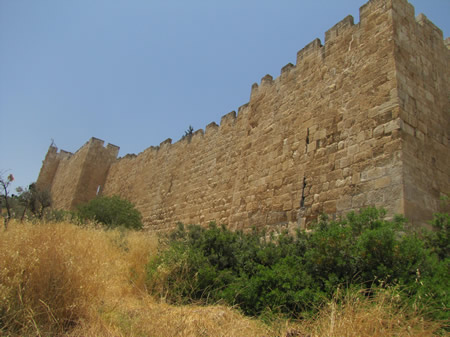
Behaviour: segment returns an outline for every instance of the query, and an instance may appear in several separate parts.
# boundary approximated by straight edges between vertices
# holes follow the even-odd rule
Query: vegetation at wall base
[[[262,315],[268,311],[296,318],[312,315],[333,297],[337,289],[343,288],[370,289],[365,292],[368,299],[376,295],[376,291],[371,289],[398,289],[398,294],[414,308],[420,308],[427,316],[448,321],[450,300],[448,283],[449,269],[449,258],[445,239],[448,234],[448,218],[438,218],[441,224],[431,233],[418,233],[408,230],[405,218],[397,217],[390,221],[385,220],[385,210],[367,208],[358,213],[349,213],[344,219],[333,221],[323,216],[310,232],[298,231],[293,235],[286,232],[270,235],[256,230],[250,233],[232,232],[213,223],[206,229],[199,226],[179,224],[178,229],[168,237],[166,248],[148,264],[148,289],[171,303],[211,303],[224,302],[240,308],[245,315],[256,316]]]
[[[80,219],[96,221],[103,224],[109,229],[119,227],[138,230],[142,228],[142,217],[140,213],[131,202],[116,196],[109,197],[105,196],[101,196],[77,207],[77,215]]]
[[[9,184],[15,179],[10,174],[7,179],[3,179],[0,171],[0,189],[3,188],[0,192],[0,212],[4,219],[4,227],[6,228],[10,219],[24,220],[52,222],[63,222],[67,221],[76,224],[81,225],[89,223],[98,223],[108,229],[118,228],[139,230],[143,227],[141,214],[132,203],[117,196],[108,197],[102,196],[96,198],[86,203],[79,205],[76,209],[71,211],[51,208],[52,204],[52,197],[50,191],[39,189],[35,183],[30,184],[28,188],[22,188],[20,187],[16,189],[17,194],[10,194],[8,190]],[[3,208],[7,211],[2,212]]]
[[[138,231],[106,230],[102,227],[80,226],[65,222],[31,222],[12,219],[8,228],[0,230],[0,336],[81,336],[85,337],[104,336],[151,336],[168,337],[178,336],[279,337],[296,336],[327,337],[335,336],[364,337],[398,336],[425,337],[446,333],[440,320],[429,320],[419,306],[414,307],[402,286],[375,285],[343,285],[336,288],[328,299],[320,299],[322,306],[306,317],[288,318],[279,307],[266,307],[258,318],[241,315],[242,309],[202,298],[203,304],[172,305],[161,299],[161,294],[154,296],[149,294],[149,270],[167,249],[154,234]],[[245,273],[265,271],[274,284],[278,284],[267,271],[270,263],[289,253],[294,244],[300,252],[306,248],[305,244],[288,235],[281,235],[277,237],[248,235],[249,240],[235,240],[237,236],[217,226],[212,229],[184,230],[185,239],[178,230],[172,238],[175,242],[186,241],[188,236],[202,247],[221,247],[217,251],[210,248],[208,256],[224,270],[236,264],[227,245],[242,246],[244,253],[237,261],[245,266]],[[254,252],[264,267],[250,260],[250,251],[265,241],[267,250]],[[159,265],[160,276],[152,274],[161,281],[169,276],[168,270]],[[226,283],[231,274],[224,274],[220,282]],[[288,278],[292,273],[281,278],[288,288]],[[183,291],[191,293],[193,289],[185,284]],[[216,241],[216,234],[224,233],[223,237]],[[283,266],[291,267],[287,259]],[[183,257],[183,251],[178,251],[179,256]],[[188,269],[181,269],[188,276]],[[208,273],[203,272],[205,280]],[[174,282],[180,278],[172,277]]]

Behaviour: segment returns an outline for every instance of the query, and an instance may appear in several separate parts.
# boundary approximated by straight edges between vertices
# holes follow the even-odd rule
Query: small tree
[[[46,189],[41,189],[36,186],[36,183],[31,183],[27,189],[24,189],[20,187],[15,190],[19,193],[19,202],[23,205],[24,209],[21,218],[23,220],[27,210],[30,210],[33,215],[40,219],[44,217],[45,210],[51,206],[52,202],[50,191]]]
[[[34,215],[36,215],[40,220],[44,217],[45,209],[49,208],[52,204],[52,200],[50,192],[48,189],[41,189],[37,187],[35,183],[32,183],[29,187],[29,191],[31,192],[30,209]]]
[[[117,196],[108,197],[104,196],[93,199],[85,204],[78,206],[78,213],[81,219],[88,220],[94,220],[103,224],[108,228],[124,227],[130,229],[142,229],[142,218],[140,212],[136,209],[132,203]]]
[[[182,138],[183,139],[187,138],[188,140],[189,141],[190,141],[193,135],[194,131],[193,127],[190,124],[188,128],[185,132],[185,133]]]
[[[10,219],[12,215],[11,214],[11,208],[9,202],[9,188],[10,184],[14,181],[14,176],[10,173],[5,180],[0,172],[0,186],[2,190],[1,192],[5,202],[5,207],[7,211],[7,213],[4,219],[4,226],[7,230],[7,226]]]

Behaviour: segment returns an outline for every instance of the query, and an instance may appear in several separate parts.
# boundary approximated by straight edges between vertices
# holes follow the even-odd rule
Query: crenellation
[[[370,21],[371,17],[381,12],[386,12],[392,8],[393,2],[399,6],[404,9],[403,0],[370,0],[359,8],[360,24],[364,26],[367,22],[365,21]]]
[[[281,70],[281,75],[288,73],[296,67],[291,63],[288,63],[288,64],[284,66]]]
[[[414,19],[415,17],[415,8],[406,0],[399,0],[395,1],[392,1],[391,7],[392,6],[394,12],[395,12],[399,15],[404,18]]]
[[[258,83],[254,82],[256,83],[253,83],[251,89],[250,100],[251,100],[253,96],[257,94],[259,87]]]
[[[207,125],[205,130],[205,134],[210,135],[208,134],[215,133],[219,128],[219,127],[216,122],[211,122],[211,123]]]
[[[221,117],[220,127],[226,126],[230,126],[230,125],[234,124],[234,123],[236,119],[236,111],[233,111]]]
[[[312,57],[317,57],[321,55],[322,47],[321,40],[317,38],[311,42],[302,49],[297,53],[297,59],[296,64],[297,66],[302,64],[305,60],[309,59]]]
[[[95,146],[99,146],[103,147],[104,145],[104,140],[98,139],[100,138],[92,137],[91,137],[87,144]]]
[[[195,131],[192,136],[193,141],[195,139],[196,139],[200,138],[204,136],[204,130],[202,129],[198,129],[200,130]]]
[[[430,34],[427,34],[432,36],[439,41],[443,40],[443,34],[442,30],[438,27],[431,21],[422,13],[420,13],[415,19],[417,23],[425,29],[427,29],[429,33]]]
[[[273,82],[273,78],[270,74],[266,74],[261,80],[260,88],[261,87],[265,87],[263,86],[271,85]]]
[[[160,143],[159,147],[160,149],[172,144],[172,140],[171,138],[167,138],[167,139]]]
[[[56,207],[69,208],[92,197],[93,186],[105,195],[117,194],[134,202],[143,215],[146,228],[158,231],[172,229],[177,222],[206,224],[213,219],[234,229],[250,230],[253,225],[270,229],[306,227],[324,211],[335,217],[349,211],[372,205],[386,208],[390,217],[399,212],[416,224],[422,224],[432,211],[438,211],[440,194],[450,195],[449,109],[449,89],[450,39],[444,41],[438,29],[424,16],[414,17],[414,7],[405,0],[371,0],[360,8],[360,23],[356,24],[349,15],[326,32],[324,47],[319,39],[314,40],[297,53],[297,63],[284,66],[276,80],[268,74],[252,85],[250,101],[222,117],[219,126],[214,121],[188,138],[174,143],[169,139],[136,155],[115,159],[119,148],[108,145],[104,149],[103,141],[93,138],[79,150],[65,159],[50,147],[38,180],[55,191]]]
[[[338,36],[340,35],[349,28],[353,26],[354,26],[354,20],[353,16],[349,15],[346,17],[327,31],[326,30],[325,37],[325,46]]]
[[[249,107],[249,103],[246,103],[242,105],[238,108],[238,112],[237,117],[238,115],[237,119],[242,118],[242,114],[243,116],[247,111]]]
[[[106,147],[106,148],[112,156],[117,157],[119,153],[120,149],[120,147],[112,144],[108,143]]]
[[[63,150],[60,150],[60,151],[59,155],[61,159],[66,159],[70,158],[73,154],[73,153]]]
[[[119,158],[119,160],[126,159],[133,159],[137,157],[137,155],[135,154],[127,154],[123,157]]]

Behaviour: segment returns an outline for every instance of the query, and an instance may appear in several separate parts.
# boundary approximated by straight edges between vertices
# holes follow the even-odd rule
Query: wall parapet
[[[346,17],[331,28],[325,33],[325,45],[341,34],[342,34],[342,32],[353,26],[354,26],[354,20],[353,16],[349,15]]]

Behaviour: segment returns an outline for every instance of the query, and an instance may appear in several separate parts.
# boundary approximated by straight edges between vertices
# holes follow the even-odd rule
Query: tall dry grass
[[[195,306],[177,307],[157,302],[145,292],[145,268],[149,258],[157,252],[157,238],[146,233],[132,232],[108,231],[92,228],[82,228],[68,223],[44,224],[19,223],[12,221],[8,230],[0,230],[0,336],[173,336],[248,336],[264,334],[271,331],[260,322],[242,316],[229,307],[209,307]]]
[[[139,299],[127,298],[112,310],[100,313],[98,318],[86,324],[81,324],[71,332],[70,337],[94,337],[99,336],[112,337],[139,336],[172,337],[212,336],[216,337],[285,336],[285,334],[267,326],[255,319],[244,317],[232,308],[224,306],[174,306],[157,302],[149,297],[143,297]]]
[[[48,224],[36,224],[11,222],[8,231],[0,230],[0,336],[70,336],[75,337],[114,336],[144,336],[167,337],[210,336],[245,337],[300,336],[320,337],[357,336],[404,336],[423,337],[432,336],[439,328],[438,324],[426,321],[419,314],[409,312],[399,305],[397,297],[389,292],[381,292],[376,298],[368,298],[353,292],[343,297],[338,297],[322,310],[313,320],[293,322],[283,319],[276,320],[269,326],[258,320],[242,316],[237,310],[226,306],[172,306],[158,301],[147,294],[145,287],[145,267],[150,257],[158,252],[157,238],[146,233],[136,232],[105,231],[93,228],[81,228],[68,223]]]
[[[156,238],[142,236],[139,243],[135,245],[136,237],[129,235],[133,247],[128,248],[127,236],[117,231],[105,231],[93,229],[83,229],[69,223],[49,224],[36,224],[11,222],[8,230],[0,233],[0,328],[4,331],[27,335],[52,335],[64,333],[81,322],[90,320],[99,308],[107,301],[114,304],[133,290],[132,283],[143,282],[134,276],[136,271],[141,273],[149,254],[156,253]]]
[[[308,321],[303,322],[303,327],[307,330],[310,337],[337,337],[341,336],[350,337],[383,337],[387,336],[394,337],[426,337],[435,336],[438,332],[443,333],[443,322],[434,322],[424,319],[420,313],[415,311],[402,300],[397,289],[380,289],[372,296],[367,296],[366,290],[354,291],[347,291],[341,296],[338,290],[334,299],[326,306],[320,310],[317,316]]]

